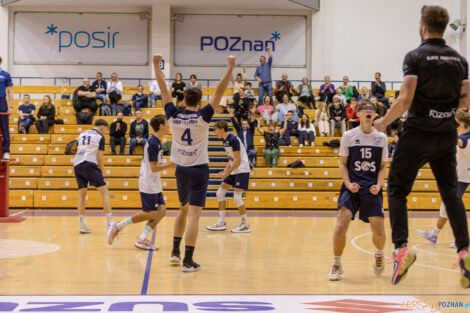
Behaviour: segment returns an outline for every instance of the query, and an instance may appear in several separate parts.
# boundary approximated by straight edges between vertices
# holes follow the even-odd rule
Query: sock
[[[384,251],[382,250],[380,250],[376,248],[375,251],[375,255],[379,256],[383,256],[384,255]]]
[[[108,225],[112,224],[114,222],[112,217],[112,213],[109,213],[105,214],[105,215],[107,219]]]
[[[195,247],[189,246],[185,246],[185,254],[184,261],[185,263],[189,263],[192,262],[193,258],[193,254]]]
[[[434,235],[438,236],[437,235],[439,234],[440,230],[436,225],[433,231]]]
[[[128,217],[117,224],[117,228],[120,230],[124,229],[126,226],[132,224],[132,218],[130,217]]]
[[[80,225],[86,224],[85,223],[85,216],[83,215],[79,215]]]
[[[247,214],[246,213],[242,215],[239,216],[241,217],[242,223],[247,224]]]
[[[148,234],[152,232],[153,229],[148,225],[147,224],[144,228],[143,232],[142,233],[139,238],[139,240],[143,241],[147,239]]]
[[[175,253],[179,255],[180,253],[180,245],[182,238],[183,237],[174,237],[173,242],[173,248],[172,253]]]
[[[341,256],[334,256],[334,265],[340,266],[341,264]]]
[[[226,211],[224,210],[219,210],[219,218],[218,223],[224,223],[224,219]]]

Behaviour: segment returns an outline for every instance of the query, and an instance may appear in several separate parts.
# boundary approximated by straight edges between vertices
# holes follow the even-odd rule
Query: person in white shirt
[[[85,223],[85,206],[87,194],[87,190],[89,185],[96,187],[101,196],[103,204],[103,209],[107,218],[108,227],[113,223],[111,208],[110,198],[107,184],[104,180],[102,173],[104,172],[104,163],[103,158],[104,154],[105,140],[104,136],[108,130],[108,123],[102,119],[95,120],[94,128],[83,132],[77,137],[77,151],[73,160],[75,177],[77,182],[79,195],[77,207],[80,223],[80,233],[92,233]]]
[[[297,106],[293,103],[289,103],[289,99],[287,94],[286,93],[283,97],[283,102],[279,103],[276,107],[275,109],[277,113],[277,121],[281,124],[284,120],[284,118],[290,110],[294,113],[293,121],[297,123],[299,116],[297,112],[298,110]]]
[[[110,102],[115,105],[121,100],[123,91],[123,87],[122,83],[118,80],[118,77],[116,73],[112,73],[111,76],[109,83],[108,81],[106,92],[109,96]]]
[[[154,244],[146,238],[152,232],[165,215],[166,211],[165,203],[162,191],[161,174],[162,170],[175,166],[174,162],[163,163],[163,154],[162,143],[164,136],[169,133],[169,125],[164,115],[156,115],[150,120],[150,125],[154,131],[154,133],[147,142],[144,147],[144,153],[141,165],[139,179],[139,189],[141,197],[142,207],[143,212],[137,213],[132,216],[112,225],[108,232],[108,243],[111,245],[118,233],[128,225],[137,223],[147,221],[146,225],[142,233],[134,244],[135,247],[146,250],[156,250]]]
[[[161,95],[161,91],[157,81],[155,80],[151,83],[149,91],[150,91],[151,94],[150,95],[150,105],[151,107],[155,107],[155,102],[156,100],[160,100],[162,99]],[[167,81],[166,84],[167,89],[170,89],[169,84]]]
[[[347,102],[346,98],[343,94],[343,90],[342,88],[338,88],[337,90],[336,88],[336,95],[333,96],[333,102],[335,98],[339,98],[341,100],[341,104],[345,107],[347,106]]]
[[[316,133],[314,125],[310,123],[308,115],[304,114],[301,117],[300,121],[298,124],[298,131],[302,132],[305,135],[303,136],[305,143],[303,144],[313,146],[315,145],[315,141]]]

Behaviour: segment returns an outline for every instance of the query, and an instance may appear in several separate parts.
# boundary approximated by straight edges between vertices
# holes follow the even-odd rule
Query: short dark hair
[[[379,72],[374,73],[377,75],[378,74],[381,78],[381,73]]]
[[[294,112],[291,110],[286,113],[291,113],[293,116]]]
[[[220,120],[222,121],[217,121],[214,125],[214,127],[218,129],[223,129],[226,133],[228,130],[228,123],[226,121]]]
[[[2,62],[2,57],[0,55],[0,62]]]
[[[25,94],[22,96],[26,96],[30,97],[30,95],[29,94]]]
[[[197,80],[197,78],[195,74],[191,74],[190,77],[190,79],[193,78]]]
[[[246,85],[248,86],[252,86],[252,83],[251,82],[247,82]]]
[[[427,28],[430,33],[440,34],[444,33],[446,28],[449,21],[449,16],[448,11],[444,8],[440,6],[431,6],[423,5],[421,12],[421,21],[423,25]]]
[[[97,119],[94,124],[94,126],[104,126],[109,127],[107,121],[103,119]]]
[[[103,76],[101,72],[97,72],[96,76],[97,75],[99,75]]]
[[[202,93],[200,89],[196,87],[189,87],[191,88],[186,88],[184,92],[184,99],[187,107],[195,107],[198,105],[202,98]]]
[[[153,116],[150,122],[150,125],[155,132],[159,131],[160,129],[160,125],[165,125],[166,121],[165,120],[165,116],[161,114]]]

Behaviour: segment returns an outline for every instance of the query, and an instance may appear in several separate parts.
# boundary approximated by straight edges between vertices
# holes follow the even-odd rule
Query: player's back
[[[233,134],[229,134],[227,138],[224,141],[224,147],[229,159],[229,163],[233,163],[234,159],[234,151],[240,151],[240,155],[241,161],[239,165],[231,174],[233,175],[241,173],[250,173],[249,161],[245,146],[244,146],[239,137]]]
[[[213,109],[209,104],[197,111],[188,110],[184,108],[176,108],[172,102],[165,104],[165,114],[167,119],[170,124],[173,139],[172,144],[170,160],[179,166],[195,166],[209,164],[208,149],[209,124],[214,113]]]
[[[74,167],[86,161],[93,163],[98,164],[97,157],[99,150],[104,150],[105,142],[104,136],[99,133],[97,129],[91,129],[83,132],[78,136],[77,141],[78,141],[77,152],[74,158]]]

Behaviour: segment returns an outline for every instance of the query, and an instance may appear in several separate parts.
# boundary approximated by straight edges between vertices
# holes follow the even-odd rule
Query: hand
[[[263,83],[262,82],[261,78],[257,77],[256,79],[259,84]]]
[[[381,188],[381,186],[379,185],[373,185],[370,187],[370,191],[373,195],[377,195],[380,192]]]
[[[116,131],[119,130],[120,130],[120,123],[117,123],[116,126]]]
[[[346,184],[346,188],[352,192],[353,193],[357,193],[359,191],[360,187],[357,183],[348,183],[350,184]]]
[[[285,114],[283,117],[283,121],[286,122],[287,121],[287,117]]]
[[[161,60],[162,60],[163,56],[162,54],[154,54],[153,59],[153,63],[154,65],[158,65],[158,69],[159,68]]]
[[[233,68],[235,65],[236,57],[231,55],[232,56],[228,56],[227,58],[229,67]]]
[[[243,66],[242,69],[244,74],[245,72],[246,74],[246,67]]]
[[[226,109],[229,114],[232,115],[233,111],[233,108],[231,106],[227,105]]]
[[[271,48],[270,47],[266,47],[266,51],[269,52],[271,51]]]
[[[256,107],[257,106],[253,105],[250,110],[250,111],[252,114],[256,114]]]
[[[229,172],[228,174],[225,170],[218,173],[218,174],[220,178],[224,179],[229,176]]]
[[[46,118],[46,116],[41,116],[40,118],[41,120],[45,120]]]
[[[136,139],[138,144],[139,142],[139,145],[142,141],[142,138],[138,137]]]
[[[9,106],[8,111],[8,115],[11,115],[12,114],[12,110]]]
[[[373,122],[373,126],[375,127],[377,131],[381,132],[385,131],[385,130],[387,126],[384,121],[384,118],[382,117]]]
[[[168,165],[169,168],[175,168],[176,167],[176,163],[172,162],[169,162]]]

